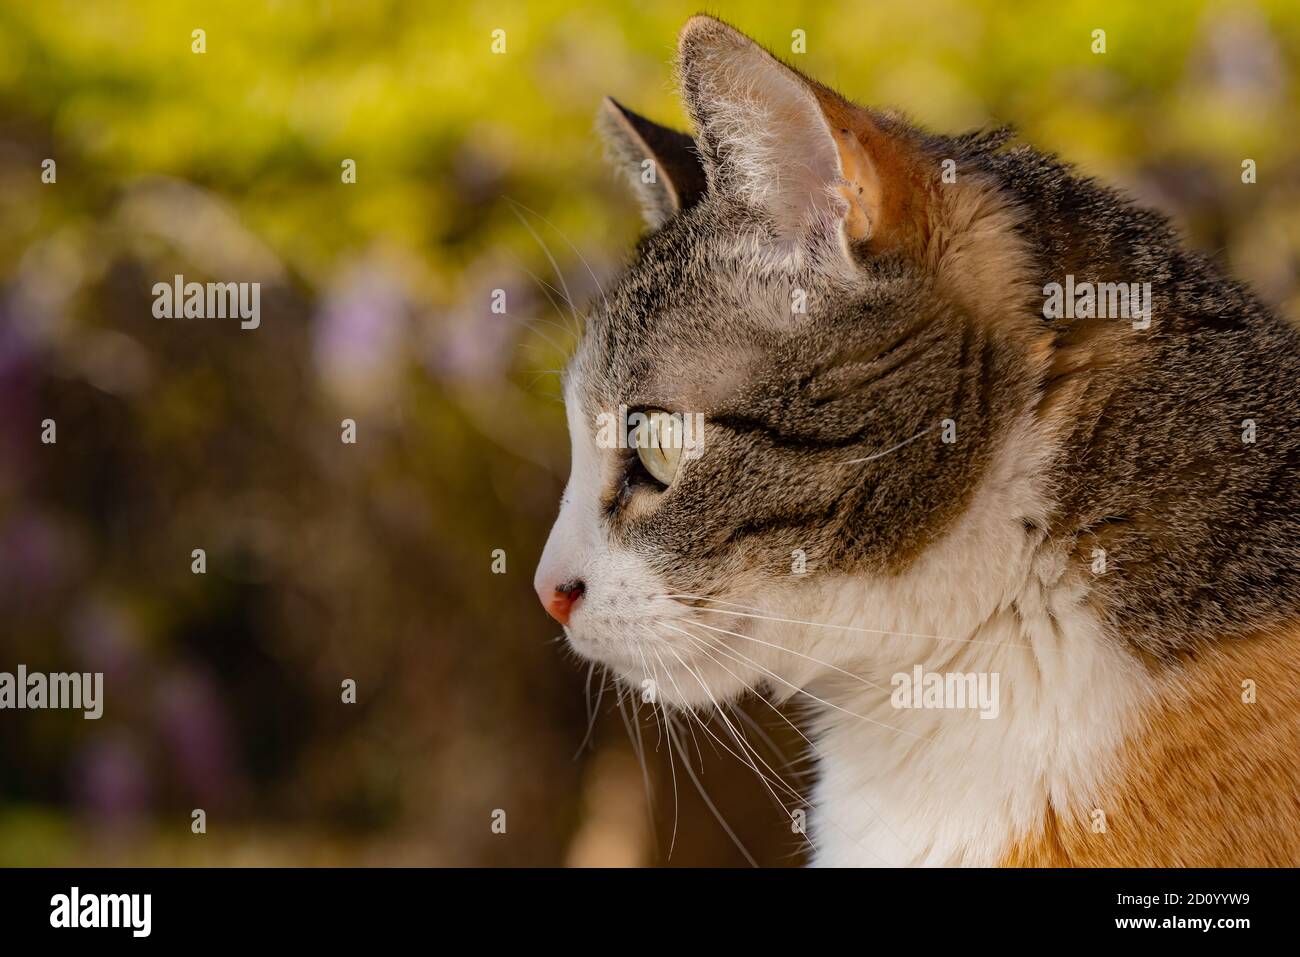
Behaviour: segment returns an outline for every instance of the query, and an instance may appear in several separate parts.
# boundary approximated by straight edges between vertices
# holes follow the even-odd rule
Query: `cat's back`
[[[1044,389],[1045,404],[1062,424],[1054,535],[1071,540],[1078,560],[1095,571],[1090,599],[1100,620],[1143,660],[1152,693],[1131,724],[1112,771],[1104,776],[1093,808],[1046,808],[1044,827],[1019,839],[1004,861],[1014,865],[1133,866],[1254,866],[1300,864],[1300,438],[1300,327],[1260,300],[1213,259],[1192,250],[1163,216],[1138,207],[1115,190],[1073,175],[1065,165],[1025,150],[994,161],[1010,189],[1036,213],[1024,225],[1036,254],[1035,282],[1151,283],[1149,323],[1103,316],[1055,321],[1056,359]]]

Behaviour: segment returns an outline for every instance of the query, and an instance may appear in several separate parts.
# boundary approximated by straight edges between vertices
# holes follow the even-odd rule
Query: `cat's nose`
[[[585,593],[585,583],[577,578],[557,586],[551,587],[538,584],[537,589],[539,598],[547,612],[562,625],[567,625],[573,609]]]

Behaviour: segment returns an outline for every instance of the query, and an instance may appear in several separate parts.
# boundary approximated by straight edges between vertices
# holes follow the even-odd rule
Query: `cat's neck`
[[[1088,575],[1027,530],[1017,517],[1046,505],[1036,501],[1031,448],[1010,443],[959,522],[904,574],[880,580],[840,579],[809,588],[800,618],[837,627],[819,627],[789,679],[814,710],[812,741],[820,764],[811,820],[815,862],[831,865],[996,864],[1019,836],[1036,828],[1048,806],[1088,813],[1126,735],[1133,731],[1149,682],[1131,651],[1104,635],[1086,600]]]
[[[1086,815],[1095,806],[1126,736],[1134,730],[1149,683],[1129,651],[1103,637],[1088,614],[1054,600],[1034,610],[1023,606],[997,612],[979,627],[948,642],[882,637],[883,644],[897,646],[891,654],[872,654],[844,670],[875,684],[874,688],[834,670],[811,678],[805,690],[819,699],[810,735],[818,758],[818,782],[813,796],[812,833],[816,863],[830,865],[995,865],[1020,838],[1039,829],[1048,806]]]

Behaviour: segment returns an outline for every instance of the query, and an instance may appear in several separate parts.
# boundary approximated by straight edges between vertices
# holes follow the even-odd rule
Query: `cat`
[[[805,734],[818,768],[806,833],[815,866],[1225,866],[1300,864],[1300,419],[1300,334],[1206,258],[1186,249],[1166,220],[999,130],[947,137],[926,132],[893,113],[858,107],[714,17],[694,16],[679,35],[676,78],[696,135],[670,130],[607,99],[599,122],[613,157],[637,191],[649,230],[617,284],[596,299],[563,380],[573,467],[534,585],[574,648],[669,708],[715,708],[752,690],[809,705]],[[1043,304],[1069,283],[1150,285],[1145,323],[1091,309],[1064,317]],[[622,406],[663,421],[622,443],[596,442],[596,418]],[[690,456],[675,447],[672,416],[703,414],[704,429]],[[959,698],[977,689],[998,699],[990,709]]]

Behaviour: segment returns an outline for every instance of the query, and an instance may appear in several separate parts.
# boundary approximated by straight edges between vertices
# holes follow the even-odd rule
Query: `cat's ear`
[[[847,252],[848,244],[869,241],[883,249],[897,203],[888,195],[890,179],[897,171],[897,151],[870,114],[789,67],[746,36],[712,17],[700,15],[688,21],[679,38],[677,69],[680,90],[696,128],[698,148],[705,167],[709,189],[737,198],[771,215],[781,239],[839,240]]]
[[[640,201],[648,227],[655,228],[677,213],[695,204],[705,194],[706,178],[693,138],[686,134],[653,122],[624,107],[612,98],[606,97],[599,112],[597,125],[614,163],[630,182]]]

